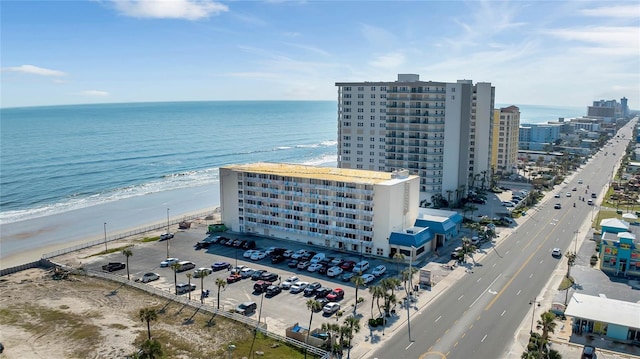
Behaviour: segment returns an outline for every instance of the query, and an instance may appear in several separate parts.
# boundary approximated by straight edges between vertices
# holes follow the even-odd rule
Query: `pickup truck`
[[[111,272],[123,269],[127,266],[123,263],[119,262],[111,262],[102,266],[102,270],[106,271]]]

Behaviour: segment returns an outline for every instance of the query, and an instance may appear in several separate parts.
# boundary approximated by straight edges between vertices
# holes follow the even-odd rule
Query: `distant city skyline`
[[[394,81],[398,73],[419,73],[421,80],[451,82],[463,79],[491,83],[496,89],[496,104],[522,104],[585,107],[595,101],[628,98],[630,109],[640,109],[640,3],[633,1],[606,2],[602,1],[398,1],[246,1],[176,0],[170,1],[98,0],[89,1],[2,1],[0,59],[2,65],[0,96],[0,107],[132,102],[236,100],[337,100],[335,82]]]

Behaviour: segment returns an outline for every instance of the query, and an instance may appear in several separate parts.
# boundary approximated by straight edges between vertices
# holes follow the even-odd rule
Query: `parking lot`
[[[131,250],[133,255],[129,258],[129,268],[132,280],[142,277],[145,273],[152,272],[159,274],[160,279],[147,283],[157,288],[168,291],[174,292],[174,273],[170,266],[161,267],[159,263],[169,257],[177,258],[181,261],[192,261],[197,269],[203,267],[210,268],[216,262],[227,262],[233,267],[246,266],[256,270],[264,270],[277,274],[280,279],[272,284],[280,284],[291,276],[297,276],[301,280],[309,283],[318,282],[324,287],[333,288],[343,288],[344,298],[338,301],[341,310],[346,314],[352,312],[355,301],[355,288],[352,283],[341,280],[341,276],[331,278],[326,275],[304,269],[290,268],[287,259],[280,263],[272,264],[270,255],[258,260],[243,257],[246,249],[230,247],[220,244],[213,244],[208,248],[196,250],[194,244],[207,237],[205,226],[198,226],[184,231],[177,231],[174,238],[170,240],[136,244]],[[254,292],[255,281],[250,278],[244,278],[236,282],[227,284],[220,292],[220,309],[231,310],[241,303],[248,301],[257,302],[257,310],[249,315],[266,323],[271,331],[284,334],[286,328],[297,323],[307,327],[310,313],[306,306],[306,301],[314,296],[306,296],[302,293],[292,294],[287,289],[272,297],[264,296],[260,293]],[[224,232],[226,238],[256,240],[256,250],[276,247],[294,250],[305,250],[324,253],[328,257],[337,257],[356,262],[366,260],[371,264],[364,273],[372,273],[375,267],[382,264],[386,265],[386,271],[383,275],[376,277],[368,286],[379,282],[381,278],[397,275],[398,264],[346,253],[335,252],[291,242],[266,238],[233,235]],[[206,303],[217,306],[217,288],[215,284],[217,277],[226,280],[231,275],[229,268],[222,267],[203,278],[204,289],[210,291],[209,297],[204,299]],[[126,262],[126,258],[119,252],[98,258],[95,262],[84,264],[88,269],[101,270],[101,266],[109,262]],[[358,311],[368,318],[370,310],[370,296],[367,288],[359,288],[359,296],[365,298],[365,302],[359,305]],[[327,315],[320,312],[313,316],[313,327],[319,327],[323,322],[342,321],[335,314]],[[200,300],[201,288],[201,278],[192,278],[191,283],[196,285],[196,289],[190,293],[193,300]],[[177,272],[177,283],[188,283],[187,273],[193,274],[194,270]],[[126,270],[120,270],[112,273],[126,277]]]

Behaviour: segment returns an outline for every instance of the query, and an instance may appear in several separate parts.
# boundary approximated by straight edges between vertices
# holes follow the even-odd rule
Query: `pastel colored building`
[[[276,238],[356,253],[364,253],[375,256],[389,256],[391,249],[389,238],[391,232],[404,230],[412,226],[418,216],[419,178],[404,171],[385,172],[276,163],[255,163],[251,164],[225,166],[220,169],[220,184],[222,219],[227,227],[236,232]]]
[[[580,335],[591,335],[599,337],[606,340],[613,340],[635,345],[640,345],[640,303],[636,303],[607,298],[602,296],[592,296],[579,293],[574,293],[568,303],[565,313],[566,316],[572,317],[572,333]]]
[[[494,110],[492,143],[491,166],[495,173],[511,173],[516,171],[518,158],[519,140],[520,112],[518,107],[513,106]]]
[[[615,218],[608,218],[601,221],[602,230],[600,251],[599,255],[600,259],[600,266],[601,270],[615,275],[634,276],[640,276],[640,246],[637,238],[638,226],[632,226],[626,221]]]

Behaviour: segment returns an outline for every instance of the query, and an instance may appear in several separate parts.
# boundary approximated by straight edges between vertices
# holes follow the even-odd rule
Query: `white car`
[[[160,235],[160,240],[166,240],[171,239],[175,236],[174,235],[173,233],[169,233],[165,232]]]
[[[167,267],[171,265],[179,262],[179,259],[177,258],[168,258],[166,259],[160,263],[160,267]]]
[[[256,260],[260,260],[265,258],[266,257],[266,253],[264,252],[258,251],[254,253],[253,253],[250,258],[255,261]]]
[[[243,255],[244,258],[251,258],[254,253],[259,252],[256,250],[248,250],[244,252]]]
[[[364,260],[363,261],[356,263],[354,267],[353,268],[352,272],[357,273],[365,272],[369,267],[369,262]]]
[[[194,271],[193,276],[195,278],[199,278],[201,277],[203,273],[207,273],[204,275],[209,275],[213,272],[211,268],[201,267],[203,268],[199,268]]]
[[[327,271],[327,276],[330,277],[335,277],[340,275],[344,272],[343,269],[337,266],[336,266],[329,268]]]
[[[562,257],[562,252],[560,248],[553,248],[552,253],[551,253],[553,257],[558,258]]]
[[[307,271],[311,272],[315,272],[322,268],[322,264],[317,263],[313,263],[307,267]]]
[[[144,283],[146,283],[157,280],[161,277],[157,274],[152,272],[149,272],[144,274],[143,273],[142,277],[137,280],[138,281]]]
[[[510,201],[503,201],[502,204],[503,206],[508,207],[515,207],[515,203],[514,203]]]
[[[303,291],[309,284],[308,282],[302,281],[298,281],[291,286],[290,291],[292,293],[298,293]]]
[[[383,265],[379,265],[373,269],[372,274],[377,277],[381,276],[382,275],[386,272],[386,267]]]
[[[571,192],[566,192],[566,197],[571,197],[572,196]]]
[[[307,252],[306,250],[300,249],[292,254],[291,257],[293,259],[299,259],[304,256]]]
[[[339,257],[335,257],[330,263],[330,265],[335,266],[340,266],[344,261],[345,260]]]
[[[340,304],[335,302],[329,302],[331,303],[327,303],[323,308],[323,312],[326,314],[331,315],[340,310]]]
[[[271,246],[264,250],[264,251],[267,255],[271,255],[275,250],[278,247]]]
[[[255,271],[253,268],[245,267],[247,268],[243,268],[240,272],[240,274],[242,278],[247,278],[252,276]]]
[[[296,276],[292,276],[288,278],[281,284],[281,285],[283,289],[290,289],[292,285],[301,280]]]
[[[291,258],[291,257],[294,253],[294,251],[292,250],[287,250],[283,253],[283,257],[287,258]]]
[[[362,277],[363,281],[364,279],[364,284],[368,284],[372,282],[375,278],[376,277],[372,274],[363,274]]]

